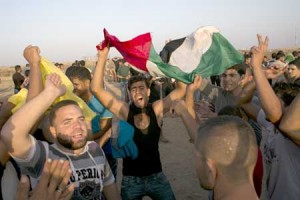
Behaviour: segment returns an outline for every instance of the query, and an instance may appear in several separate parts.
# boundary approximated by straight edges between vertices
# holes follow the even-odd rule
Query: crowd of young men
[[[288,63],[276,65],[277,60],[267,68],[264,60],[269,41],[258,35],[258,45],[251,48],[250,62],[230,66],[220,77],[220,87],[213,85],[199,75],[195,75],[194,82],[188,85],[178,82],[175,89],[166,96],[150,103],[150,86],[147,77],[141,74],[130,77],[127,68],[125,77],[129,101],[119,98],[104,86],[104,73],[110,47],[98,51],[98,61],[92,78],[90,71],[83,66],[70,66],[65,73],[74,86],[74,93],[79,97],[97,114],[92,121],[87,121],[78,103],[72,100],[63,100],[53,104],[57,98],[66,93],[66,88],[62,81],[62,77],[54,73],[42,78],[39,66],[41,60],[39,47],[29,46],[24,49],[24,56],[30,67],[28,92],[26,103],[13,113],[14,104],[6,103],[0,112],[1,130],[0,148],[1,174],[10,159],[15,165],[21,176],[19,186],[10,196],[20,199],[141,199],[145,196],[155,199],[176,199],[170,183],[164,173],[160,158],[159,141],[163,117],[168,112],[175,113],[182,118],[194,147],[195,168],[201,187],[210,191],[209,199],[260,199],[263,173],[266,178],[266,199],[297,199],[300,194],[298,187],[300,180],[298,169],[300,165],[300,126],[299,119],[300,113],[299,58],[295,58]],[[117,170],[117,162],[112,153],[112,116],[133,126],[133,141],[136,146],[138,154],[136,158],[128,157],[123,158],[121,189],[118,189],[116,182]],[[195,97],[198,91],[210,104],[205,104],[210,112],[214,112],[209,119],[203,120],[203,106],[196,106],[203,100]],[[260,151],[262,132],[266,134],[263,152]],[[15,91],[20,90],[20,84],[16,84]],[[277,80],[271,85],[269,79]],[[43,127],[41,136],[39,131],[39,127]],[[265,167],[261,167],[263,158]],[[16,68],[16,74],[21,72]],[[15,187],[16,183],[9,183]],[[88,123],[92,123],[90,129]],[[28,192],[30,186],[32,191]]]

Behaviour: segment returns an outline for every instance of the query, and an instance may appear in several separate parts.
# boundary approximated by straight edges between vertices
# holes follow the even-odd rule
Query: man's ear
[[[90,87],[91,83],[91,81],[87,79],[87,80],[84,81],[84,83],[86,87]]]
[[[208,168],[208,181],[211,187],[214,188],[216,182],[217,172],[217,168],[216,163],[212,160],[208,158],[206,161],[206,164]]]
[[[52,137],[56,139],[57,138],[57,134],[56,130],[54,126],[50,126],[49,129],[51,133],[51,135],[54,136]]]
[[[149,97],[151,92],[150,88],[148,88],[147,91],[147,96]]]

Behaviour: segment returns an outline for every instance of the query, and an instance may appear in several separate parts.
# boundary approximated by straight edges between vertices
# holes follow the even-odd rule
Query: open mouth
[[[144,99],[142,97],[138,97],[137,100],[137,102],[140,102]]]
[[[82,139],[83,138],[83,134],[75,134],[77,135],[73,135],[72,138],[77,139]]]

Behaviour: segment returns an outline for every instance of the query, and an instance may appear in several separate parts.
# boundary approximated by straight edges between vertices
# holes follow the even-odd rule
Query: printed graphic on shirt
[[[98,165],[98,169],[95,167],[76,169],[75,173],[73,172],[70,178],[70,182],[75,184],[75,190],[73,195],[77,198],[75,199],[101,199],[101,192],[103,188],[104,172],[104,165]]]

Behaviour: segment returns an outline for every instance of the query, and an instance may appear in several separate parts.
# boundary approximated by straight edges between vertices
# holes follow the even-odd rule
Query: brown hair
[[[70,105],[74,105],[79,107],[78,103],[76,101],[70,100],[64,100],[62,101],[61,101],[55,104],[50,111],[49,115],[49,119],[50,125],[53,125],[53,123],[55,119],[57,110],[58,110],[63,107]]]
[[[131,87],[133,83],[135,83],[141,81],[145,82],[147,88],[149,88],[149,84],[148,80],[145,75],[141,74],[133,76],[129,79],[128,84],[128,89],[130,90]]]

